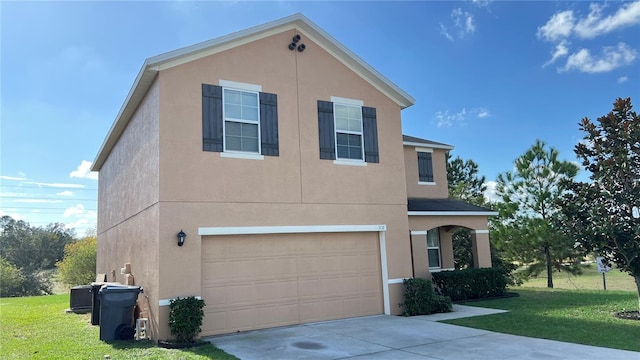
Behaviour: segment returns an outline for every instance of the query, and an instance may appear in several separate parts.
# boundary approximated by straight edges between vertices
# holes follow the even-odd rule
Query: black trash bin
[[[70,310],[75,313],[86,313],[90,312],[92,308],[91,287],[90,285],[84,285],[80,286],[75,286],[70,289]]]
[[[100,313],[100,306],[99,289],[106,283],[97,283],[93,282],[95,283],[91,283],[92,304],[91,315],[91,325],[99,325]]]
[[[104,341],[119,340],[128,340],[133,339],[135,333],[134,320],[134,310],[138,295],[143,289],[139,286],[118,285],[108,284],[101,287],[98,292],[99,296],[100,308],[100,340]]]

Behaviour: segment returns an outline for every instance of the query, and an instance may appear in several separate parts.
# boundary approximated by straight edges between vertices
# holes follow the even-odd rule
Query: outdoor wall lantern
[[[178,242],[177,241],[178,246],[183,246],[186,236],[187,236],[186,233],[184,233],[182,229],[181,229],[179,233],[177,234]]]

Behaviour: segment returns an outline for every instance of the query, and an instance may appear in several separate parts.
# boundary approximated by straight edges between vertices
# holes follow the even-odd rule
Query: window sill
[[[429,268],[429,272],[433,273],[435,272],[448,271],[452,271],[456,269],[452,268]]]
[[[339,165],[359,166],[367,166],[367,163],[363,161],[361,161],[355,160],[357,161],[351,160],[334,160],[334,164]]]
[[[255,160],[263,160],[264,156],[260,154],[254,153],[231,152],[230,152],[221,152],[220,155],[221,157],[230,158],[250,159]]]
[[[436,185],[436,183],[434,182],[423,182],[419,181],[418,184],[419,185]]]

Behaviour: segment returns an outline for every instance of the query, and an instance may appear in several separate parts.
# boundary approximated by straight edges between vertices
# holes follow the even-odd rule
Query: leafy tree
[[[45,269],[54,269],[55,263],[63,258],[65,245],[73,240],[73,232],[65,228],[63,224],[58,223],[50,224],[44,228],[31,226],[27,223],[21,220],[17,221],[8,216],[3,216],[0,220],[1,231],[0,236],[0,257],[4,258],[25,272],[34,272]]]
[[[574,237],[581,249],[598,254],[617,265],[620,270],[628,273],[634,277],[640,299],[640,214],[638,208],[640,204],[640,118],[633,108],[630,98],[618,98],[613,105],[613,110],[608,114],[597,119],[597,124],[585,117],[580,124],[580,130],[585,132],[584,138],[575,148],[575,152],[585,169],[591,173],[589,182],[572,182],[570,186],[571,192],[561,199],[566,233]]]
[[[76,242],[68,243],[64,249],[64,259],[56,264],[62,282],[71,286],[88,284],[95,280],[97,247],[97,238],[94,236],[88,236]]]
[[[527,265],[525,277],[538,274],[546,268],[548,287],[553,288],[553,269],[579,272],[577,266],[562,266],[567,262],[576,265],[580,255],[573,247],[573,240],[564,234],[556,225],[560,210],[556,200],[565,192],[565,183],[577,176],[578,166],[570,162],[558,160],[558,150],[552,148],[548,148],[544,142],[537,140],[535,144],[515,161],[515,169],[511,172],[502,173],[498,175],[496,192],[502,201],[497,204],[500,216],[493,224],[492,236],[498,249],[504,252],[508,259]]]
[[[7,261],[11,268],[7,267],[7,274],[14,274],[13,280],[18,278],[20,286],[9,296],[25,296],[51,294],[51,283],[46,271],[54,268],[56,262],[62,259],[65,245],[73,239],[73,232],[65,228],[63,224],[50,224],[46,227],[33,227],[21,220],[16,220],[8,216],[1,216],[0,221],[0,257]]]
[[[447,174],[449,193],[449,197],[467,202],[479,206],[487,205],[484,196],[484,191],[486,190],[485,177],[478,174],[478,165],[472,160],[464,160],[458,156],[454,160],[448,151],[446,154],[447,162]],[[470,230],[465,228],[457,228],[452,235],[452,239],[454,255],[454,264],[455,268],[460,269],[474,267]]]

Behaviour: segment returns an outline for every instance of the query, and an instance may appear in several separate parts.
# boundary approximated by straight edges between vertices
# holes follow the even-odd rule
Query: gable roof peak
[[[92,171],[99,171],[139,105],[152,84],[158,72],[255,41],[288,30],[295,29],[326,51],[359,76],[388,97],[403,109],[414,104],[416,100],[376,70],[301,13],[296,13],[289,16],[212,39],[147,58],[137,76],[119,112],[104,141],[92,166]]]

